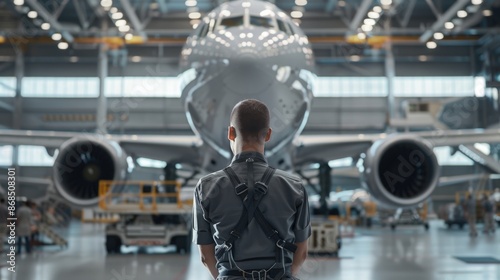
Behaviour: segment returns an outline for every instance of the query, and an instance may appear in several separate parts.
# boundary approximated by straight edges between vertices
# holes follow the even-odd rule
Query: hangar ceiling
[[[383,72],[384,46],[388,39],[392,42],[396,63],[410,68],[424,61],[439,64],[450,72],[442,75],[462,75],[466,72],[472,75],[481,71],[485,57],[497,57],[500,43],[500,0],[392,0],[354,0],[350,1],[336,0],[277,0],[272,2],[289,14],[299,17],[296,21],[310,38],[316,58],[320,75],[378,75]],[[140,63],[162,63],[166,68],[167,75],[176,75],[178,58],[183,43],[201,17],[226,0],[201,0],[195,1],[169,0],[4,0],[0,4],[0,15],[3,19],[0,23],[0,76],[13,75],[16,51],[22,51],[27,65],[32,64],[34,71],[27,71],[25,75],[43,75],[43,71],[36,71],[47,63],[55,63],[53,75],[65,75],[56,69],[71,68],[77,61],[83,75],[95,76],[94,71],[85,71],[85,64],[93,70],[98,57],[98,46],[101,41],[110,47],[110,62],[115,66],[129,66],[140,58]],[[343,71],[334,67],[344,65],[355,61],[369,71]],[[371,27],[364,28],[364,23],[378,7],[382,8]],[[428,48],[427,42],[436,42],[437,48]],[[415,75],[425,70],[417,70],[407,74]],[[493,59],[489,66],[496,67],[497,62]],[[111,69],[110,75],[120,75]],[[130,75],[138,75],[132,69]]]

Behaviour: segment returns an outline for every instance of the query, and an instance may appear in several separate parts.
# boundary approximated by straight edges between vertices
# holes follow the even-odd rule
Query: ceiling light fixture
[[[117,27],[125,26],[127,24],[126,20],[122,19],[118,20],[115,22],[115,24]]]
[[[292,11],[290,15],[291,15],[292,18],[301,18],[303,17],[303,13],[300,11]]]
[[[123,37],[127,40],[132,40],[134,36],[133,35],[132,33],[128,33]]]
[[[373,26],[371,25],[367,25],[365,24],[361,26],[361,29],[365,32],[369,32],[373,30]]]
[[[365,40],[366,38],[366,34],[362,32],[360,32],[357,34],[357,38],[361,40]]]
[[[117,13],[113,13],[111,17],[116,20],[121,19],[123,17],[123,13],[119,12],[115,12]]]
[[[454,24],[453,22],[446,22],[444,25],[445,28],[449,30],[453,29],[455,25]]]
[[[367,25],[372,25],[372,26],[376,24],[376,21],[374,19],[368,18],[366,19],[364,19],[363,23]]]
[[[483,16],[488,17],[493,15],[493,14],[492,10],[488,10],[490,9],[486,10],[483,10],[482,12]]]
[[[460,10],[457,12],[457,16],[460,18],[464,18],[467,17],[468,13],[464,10]]]
[[[386,6],[390,6],[392,4],[392,0],[380,0],[381,5]]]
[[[430,49],[435,49],[437,47],[437,43],[433,41],[429,41],[426,43],[426,47]]]
[[[123,26],[121,26],[118,28],[120,32],[129,32],[131,28],[129,27],[131,26],[125,25]]]
[[[436,32],[436,34],[435,32],[433,36],[434,38],[434,39],[438,40],[442,40],[444,38],[444,34],[440,32]]]
[[[356,62],[360,61],[361,57],[358,55],[351,55],[349,59],[354,62]]]
[[[51,38],[55,41],[58,41],[62,39],[62,35],[59,33],[56,33],[52,34]]]
[[[67,42],[59,42],[58,44],[58,48],[62,50],[68,49],[69,45]]]
[[[381,13],[382,12],[382,8],[379,6],[374,6],[373,9],[373,11],[377,13]]]
[[[368,14],[368,17],[372,19],[378,19],[380,16],[380,14],[376,12],[372,11],[371,10]]]
[[[298,6],[303,6],[307,5],[308,1],[306,0],[295,0],[295,4]]]
[[[24,4],[24,0],[15,0],[13,1],[14,5],[19,6],[25,5]]]
[[[197,1],[195,0],[189,0],[185,1],[185,6],[189,7],[193,7],[197,5]]]
[[[112,0],[101,0],[100,4],[101,4],[102,7],[107,8],[111,8],[112,4]]]
[[[39,14],[35,11],[29,11],[27,14],[28,17],[33,19],[37,17],[38,15]]]
[[[474,5],[478,5],[482,4],[483,1],[481,0],[473,0],[470,2]]]
[[[197,19],[201,18],[201,13],[197,12],[193,12],[189,13],[188,17],[191,19]]]
[[[48,23],[42,23],[41,25],[41,29],[44,30],[49,30],[50,28],[50,24]]]

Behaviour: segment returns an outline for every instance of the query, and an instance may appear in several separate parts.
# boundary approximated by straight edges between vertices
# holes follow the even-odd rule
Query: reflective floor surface
[[[399,227],[393,233],[390,229],[376,226],[372,229],[357,229],[355,238],[343,238],[343,247],[338,258],[319,256],[311,256],[305,264],[300,278],[304,280],[310,279],[385,280],[500,280],[500,264],[466,264],[453,257],[460,256],[471,256],[500,258],[500,233],[491,236],[480,234],[477,238],[471,239],[465,230],[448,230],[440,221],[434,221],[428,233],[421,227]],[[211,279],[199,260],[199,254],[180,255],[173,253],[173,248],[154,248],[142,250],[122,248],[123,254],[107,256],[104,249],[103,226],[74,222],[68,230],[69,240],[69,248],[62,250],[56,247],[40,249],[29,255],[24,254],[17,256],[15,273],[8,271],[5,253],[1,258],[1,267],[0,279],[17,280],[86,280],[90,279],[119,280],[206,280]]]

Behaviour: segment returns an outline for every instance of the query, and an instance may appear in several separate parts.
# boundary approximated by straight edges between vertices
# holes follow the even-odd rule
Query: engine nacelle
[[[99,180],[124,180],[127,173],[127,165],[126,154],[117,143],[90,137],[77,137],[66,141],[61,146],[54,163],[54,177],[55,187],[59,194],[72,205],[78,207],[93,207],[97,205],[99,199],[98,194]]]
[[[422,202],[430,195],[437,185],[439,177],[440,169],[437,159],[432,149],[432,145],[426,140],[414,135],[392,135],[385,139],[375,142],[367,152],[362,171],[365,187],[377,201],[387,206],[396,207],[412,207]]]

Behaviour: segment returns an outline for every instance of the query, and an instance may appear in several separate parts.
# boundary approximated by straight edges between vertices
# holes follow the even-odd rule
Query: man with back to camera
[[[307,256],[307,240],[311,234],[309,207],[307,195],[300,179],[283,171],[270,168],[264,156],[265,142],[270,141],[271,133],[269,111],[265,104],[257,100],[249,99],[236,104],[231,113],[228,137],[234,157],[229,167],[201,178],[195,190],[194,199],[193,241],[199,245],[202,263],[206,266],[214,279],[223,280],[250,279],[294,279]]]

